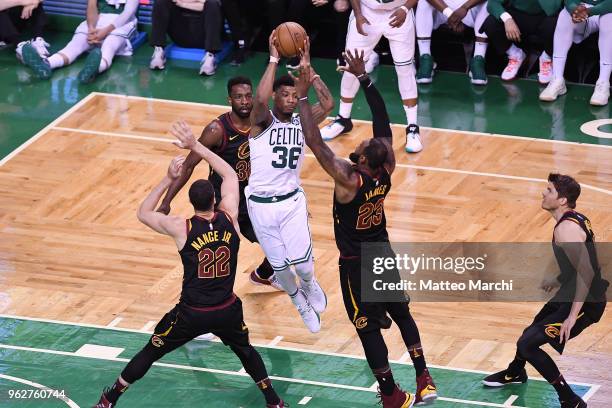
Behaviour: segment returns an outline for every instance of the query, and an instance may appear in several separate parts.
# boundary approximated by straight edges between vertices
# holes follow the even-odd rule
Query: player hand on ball
[[[458,33],[462,33],[465,27],[462,22],[463,18],[467,15],[468,9],[462,6],[453,11],[453,12],[448,19],[447,24],[454,32]]]
[[[269,38],[269,50],[270,56],[276,58],[280,58],[280,54],[276,46],[277,42],[276,30],[273,30],[270,35]]]
[[[173,158],[168,168],[167,175],[171,180],[174,180],[181,176],[184,160],[185,162],[185,157],[181,156],[176,156],[178,157]]]
[[[196,145],[198,143],[191,129],[184,120],[179,120],[181,121],[174,122],[171,128],[171,134],[179,140],[173,142],[173,144],[181,148],[188,149],[192,150]]]
[[[355,49],[353,54],[349,49],[343,54],[347,65],[339,67],[340,71],[345,71],[351,73],[359,78],[360,77],[367,74],[366,73],[364,57],[364,51]]]

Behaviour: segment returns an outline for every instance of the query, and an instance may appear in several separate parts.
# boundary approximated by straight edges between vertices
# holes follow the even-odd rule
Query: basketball
[[[276,29],[277,42],[276,45],[278,50],[283,57],[289,58],[297,56],[303,47],[304,42],[307,38],[307,34],[303,27],[299,24],[294,22],[287,22],[279,25]]]

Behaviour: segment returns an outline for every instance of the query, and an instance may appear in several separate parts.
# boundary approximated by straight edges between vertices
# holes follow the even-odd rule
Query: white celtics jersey
[[[269,197],[287,194],[300,187],[300,172],[304,155],[305,145],[299,115],[294,113],[289,122],[280,122],[271,111],[272,123],[260,134],[249,139],[251,170],[248,183],[248,192],[261,197]]]
[[[361,0],[361,5],[376,10],[392,10],[396,9],[405,4],[405,0]]]

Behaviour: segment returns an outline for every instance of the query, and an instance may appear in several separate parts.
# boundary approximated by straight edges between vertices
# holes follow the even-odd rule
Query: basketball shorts
[[[308,261],[312,255],[312,242],[308,219],[308,213],[305,194],[301,188],[284,196],[264,198],[248,194],[248,188],[244,190],[247,197],[247,206],[250,220],[258,241],[268,260],[275,271],[282,270],[291,265],[299,264]]]
[[[347,314],[357,331],[364,332],[390,328],[392,322],[387,313],[395,320],[402,320],[410,316],[409,302],[364,302],[361,298],[361,259],[357,257],[355,258],[340,258],[339,263],[340,281],[344,304]]]
[[[130,40],[136,33],[137,20],[134,18],[122,26],[114,29],[108,36],[117,36],[122,38],[125,40],[123,46],[118,51],[116,55],[123,56],[131,56],[133,52],[132,45]],[[96,26],[97,30],[103,28],[113,23],[117,16],[116,14],[108,13],[101,13],[99,16]],[[87,21],[82,21],[75,31],[75,34],[81,34],[88,35],[88,30]]]
[[[466,15],[462,20],[463,24],[469,27],[474,28],[476,23],[476,18],[483,8],[485,9],[484,11],[486,12],[487,3],[485,2],[473,7],[469,9]],[[433,28],[434,30],[438,28],[442,25],[446,23],[448,19],[443,13],[436,10],[434,14]],[[464,4],[464,0],[446,0],[445,2],[453,11],[460,7]]]
[[[243,312],[241,300],[234,296],[227,302],[216,307],[206,308],[193,308],[182,302],[178,304],[162,318],[155,328],[154,333],[149,340],[154,347],[160,348],[165,355],[195,338],[206,333],[212,333],[221,339],[225,345],[240,348],[249,347],[249,336],[248,329],[243,320]]]
[[[395,65],[407,65],[413,62],[415,50],[415,34],[414,15],[412,10],[410,10],[402,26],[396,28],[389,26],[389,19],[394,10],[375,10],[362,6],[362,14],[367,18],[370,23],[363,26],[367,34],[366,36],[360,34],[357,30],[354,13],[351,13],[346,40],[346,49],[352,52],[356,49],[363,50],[365,60],[367,60],[375,47],[383,36],[388,39],[393,60]]]
[[[572,304],[567,302],[547,302],[535,317],[532,324],[524,330],[525,332],[538,333],[545,335],[548,342],[559,354],[563,353],[566,342],[559,343],[560,331],[562,324],[569,316]],[[606,302],[586,302],[579,314],[575,324],[570,333],[570,338],[576,337],[585,329],[591,325],[599,321],[606,307]]]

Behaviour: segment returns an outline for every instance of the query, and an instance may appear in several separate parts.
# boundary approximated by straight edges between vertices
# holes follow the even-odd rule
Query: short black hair
[[[191,203],[196,211],[208,211],[213,208],[214,200],[214,189],[212,184],[208,180],[200,179],[192,184],[189,190],[189,198]]]
[[[552,183],[554,186],[559,198],[566,198],[568,207],[572,209],[576,208],[576,202],[581,192],[581,188],[579,184],[575,179],[570,176],[556,173],[550,173],[548,177],[548,181]]]
[[[292,77],[286,74],[281,76],[276,79],[275,80],[273,84],[273,91],[276,92],[281,86],[285,86],[294,87],[295,83]]]
[[[385,164],[388,152],[387,147],[383,141],[376,138],[372,138],[369,143],[364,149],[363,154],[368,160],[368,166],[372,169],[377,169],[381,167]]]
[[[235,85],[242,85],[242,84],[250,86],[252,89],[252,83],[250,79],[244,76],[237,76],[228,80],[227,85],[227,89],[228,95],[231,95],[232,89]]]

